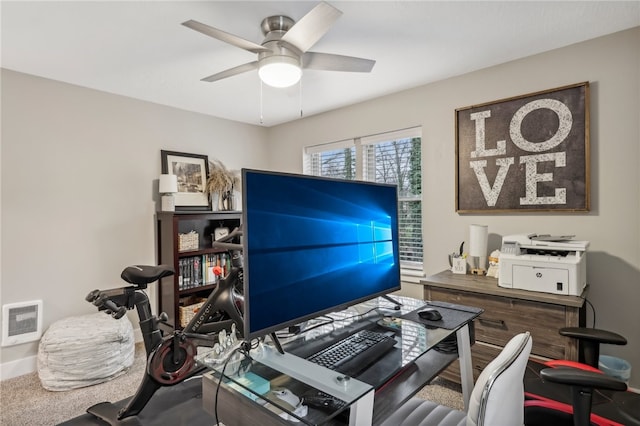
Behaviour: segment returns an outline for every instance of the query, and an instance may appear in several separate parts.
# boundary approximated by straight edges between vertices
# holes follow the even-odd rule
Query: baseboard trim
[[[3,381],[24,375],[33,373],[37,371],[37,355],[30,356],[20,359],[0,364],[0,381]],[[135,342],[142,342],[142,336],[140,328],[133,329]]]
[[[0,364],[0,380],[4,381],[5,380],[17,377],[37,371],[37,356],[31,356],[25,358],[5,363]]]

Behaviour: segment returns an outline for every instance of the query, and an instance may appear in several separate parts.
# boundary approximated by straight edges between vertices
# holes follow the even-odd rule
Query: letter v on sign
[[[496,165],[499,167],[493,186],[490,185],[487,178],[485,169],[487,165],[487,160],[482,160],[470,161],[470,166],[474,171],[486,202],[489,207],[495,206],[499,196],[510,166],[514,164],[514,157],[496,158]]]

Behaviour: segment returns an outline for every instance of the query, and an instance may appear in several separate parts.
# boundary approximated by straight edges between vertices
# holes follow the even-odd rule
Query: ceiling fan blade
[[[226,32],[212,27],[194,20],[189,20],[182,23],[185,26],[199,32],[227,43],[243,49],[253,53],[270,52],[271,50],[258,44]]]
[[[371,72],[372,69],[376,62],[375,60],[332,54],[313,52],[307,52],[302,57],[303,68],[331,71],[356,72]]]
[[[236,75],[246,72],[251,71],[258,68],[258,61],[247,63],[212,75],[205,78],[201,79],[201,81],[212,82],[216,81]]]
[[[341,11],[324,2],[321,2],[297,22],[280,39],[292,45],[304,53],[310,48],[325,34],[338,18],[342,15]]]

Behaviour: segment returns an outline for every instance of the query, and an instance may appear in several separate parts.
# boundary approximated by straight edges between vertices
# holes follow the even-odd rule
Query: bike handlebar
[[[107,313],[111,315],[114,319],[119,319],[125,315],[127,311],[126,307],[116,305],[114,302],[108,299],[103,300],[103,305],[105,308]]]
[[[99,290],[94,290],[87,295],[85,299],[86,300],[96,306],[100,310],[104,310],[114,318],[119,319],[125,315],[127,310],[124,306],[119,306],[114,302],[104,293]]]
[[[230,241],[237,237],[240,237],[244,234],[240,228],[236,227],[227,235],[213,242],[212,247],[219,248],[229,250],[234,250],[243,251],[243,244],[231,243],[227,242]]]

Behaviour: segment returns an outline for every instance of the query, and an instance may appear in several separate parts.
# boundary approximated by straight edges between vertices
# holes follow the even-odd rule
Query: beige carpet
[[[462,397],[462,391],[460,385],[438,377],[416,394],[416,397],[431,401],[459,410],[464,410],[464,405]]]
[[[37,373],[29,374],[0,382],[0,426],[50,426],[73,418],[85,413],[87,408],[97,403],[105,401],[115,402],[133,395],[141,380],[144,371],[145,363],[144,347],[141,343],[136,345],[136,356],[132,368],[125,374],[108,382],[75,390],[59,392],[46,391],[41,385]],[[419,392],[417,396],[462,410],[462,400],[459,386],[437,378],[433,385],[429,385]]]
[[[44,390],[36,372],[0,382],[0,398],[1,402],[0,425],[5,426],[35,426],[54,425],[78,416],[84,414],[89,406],[105,401],[115,402],[132,395],[136,390],[144,372],[145,360],[144,344],[140,343],[136,345],[136,352],[134,363],[128,372],[110,381],[96,385],[68,391],[56,392]]]

